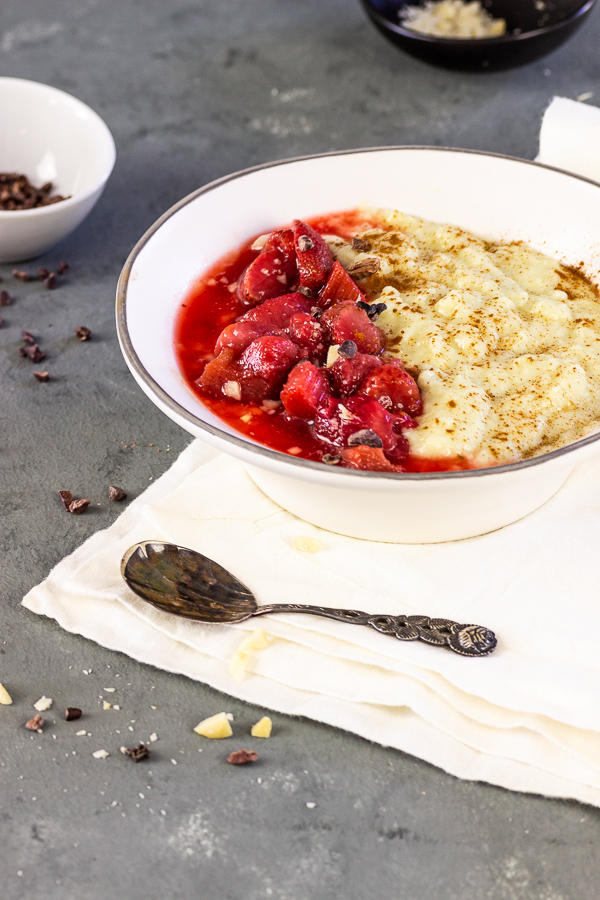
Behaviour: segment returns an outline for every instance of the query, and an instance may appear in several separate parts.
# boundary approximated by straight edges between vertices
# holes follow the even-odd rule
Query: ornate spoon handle
[[[442,618],[432,618],[420,615],[372,615],[356,610],[336,609],[307,605],[283,604],[259,606],[252,616],[274,613],[304,613],[328,618],[343,622],[366,626],[401,640],[419,640],[432,645],[445,646],[454,652],[464,656],[473,657],[483,656],[492,652],[496,646],[497,642],[494,632],[482,626],[471,624],[463,624]]]

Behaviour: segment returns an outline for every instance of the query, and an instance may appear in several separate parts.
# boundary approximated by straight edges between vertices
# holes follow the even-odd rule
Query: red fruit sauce
[[[225,327],[250,309],[237,298],[236,287],[239,278],[247,267],[257,256],[257,250],[250,250],[251,241],[246,246],[223,257],[196,282],[183,302],[176,321],[175,336],[175,351],[179,366],[189,387],[209,410],[236,431],[273,449],[310,460],[321,461],[325,450],[323,443],[313,437],[305,420],[286,416],[282,406],[272,409],[265,409],[269,404],[244,403],[227,397],[211,395],[196,383],[208,362],[215,358],[215,342]],[[378,224],[356,210],[312,218],[307,223],[321,234],[335,234],[345,239]],[[472,468],[466,460],[425,460],[409,457],[402,461],[402,470],[409,472],[430,472]]]

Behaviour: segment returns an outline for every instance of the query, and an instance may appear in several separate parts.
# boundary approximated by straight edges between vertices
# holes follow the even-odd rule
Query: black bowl
[[[418,33],[402,26],[398,13],[407,6],[424,5],[420,0],[360,0],[373,23],[389,40],[406,52],[436,66],[466,71],[489,71],[513,68],[541,58],[561,45],[581,26],[597,0],[542,0],[544,8],[536,9],[536,0],[484,0],[482,5],[495,18],[504,18],[507,24],[507,33],[501,37],[470,39],[442,38]]]

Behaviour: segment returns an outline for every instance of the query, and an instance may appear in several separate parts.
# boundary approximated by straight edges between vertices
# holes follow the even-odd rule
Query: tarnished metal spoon
[[[155,541],[144,541],[129,548],[121,561],[121,574],[132,591],[159,609],[187,618],[208,623],[238,623],[256,616],[272,613],[302,613],[334,619],[343,622],[367,626],[401,640],[420,640],[429,644],[446,647],[460,655],[474,657],[487,655],[495,649],[497,641],[494,632],[482,626],[471,624],[462,624],[446,619],[415,615],[373,615],[355,610],[337,609],[308,605],[285,604],[259,605],[251,591],[228,571],[212,560],[195,551],[172,544]]]

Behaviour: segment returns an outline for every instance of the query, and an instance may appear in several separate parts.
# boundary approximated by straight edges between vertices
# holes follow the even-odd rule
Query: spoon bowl
[[[226,569],[198,552],[167,543],[145,541],[135,545],[126,552],[121,563],[121,574],[131,589],[140,597],[163,611],[199,621],[217,623],[235,623],[245,621],[257,611],[257,603],[252,593]]]
[[[445,68],[467,71],[494,71],[512,68],[532,62],[547,55],[569,39],[583,23],[597,0],[543,0],[537,3],[532,0],[487,0],[482,5],[493,18],[506,20],[507,32],[499,37],[462,39],[422,34],[402,25],[401,14],[406,7],[425,5],[419,0],[361,0],[362,5],[373,24],[384,36],[402,50],[428,63]]]

